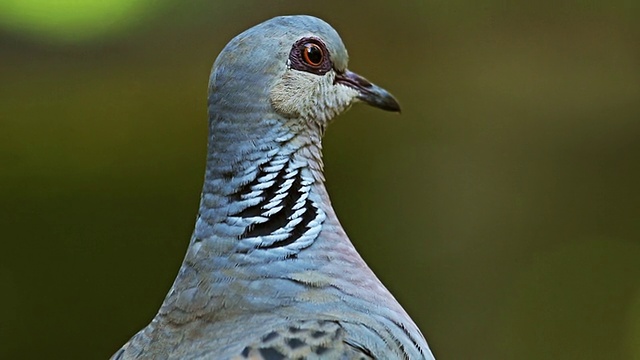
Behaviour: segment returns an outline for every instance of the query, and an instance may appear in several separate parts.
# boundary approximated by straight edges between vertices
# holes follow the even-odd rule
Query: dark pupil
[[[307,57],[311,63],[315,64],[319,64],[321,62],[322,58],[322,52],[317,46],[313,45],[308,45],[305,50],[307,54]]]

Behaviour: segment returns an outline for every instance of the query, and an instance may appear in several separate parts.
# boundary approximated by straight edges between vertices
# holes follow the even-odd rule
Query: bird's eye
[[[333,65],[331,61],[331,55],[327,48],[321,39],[313,37],[305,37],[298,40],[292,45],[287,62],[287,66],[292,69],[299,71],[302,71],[322,76],[331,70]]]
[[[306,63],[311,66],[316,67],[321,65],[324,57],[323,51],[319,45],[312,43],[305,43],[303,50],[303,58]]]

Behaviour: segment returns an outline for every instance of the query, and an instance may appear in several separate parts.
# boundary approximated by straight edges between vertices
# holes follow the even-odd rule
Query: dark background
[[[304,13],[322,17],[339,30],[351,54],[350,68],[395,93],[404,108],[401,116],[358,105],[331,125],[325,139],[326,175],[334,206],[357,248],[422,329],[439,359],[640,359],[640,1],[363,1],[343,2],[255,1],[63,0],[0,0],[0,359],[105,359],[153,317],[177,273],[194,223],[203,175],[206,144],[206,87],[211,64],[228,40],[248,27],[276,15]]]

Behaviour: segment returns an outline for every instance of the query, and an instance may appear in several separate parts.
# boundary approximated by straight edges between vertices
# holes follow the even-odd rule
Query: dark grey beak
[[[359,92],[358,99],[362,100],[370,105],[387,111],[400,112],[400,106],[395,98],[388,92],[384,89],[370,82],[362,76],[348,70],[346,70],[342,73],[336,74],[335,82],[353,88]]]

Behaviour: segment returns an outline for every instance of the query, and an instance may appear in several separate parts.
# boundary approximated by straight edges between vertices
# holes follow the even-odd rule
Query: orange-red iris
[[[323,51],[319,45],[312,43],[308,43],[304,45],[303,56],[304,61],[309,65],[316,67],[321,65],[324,57]]]

